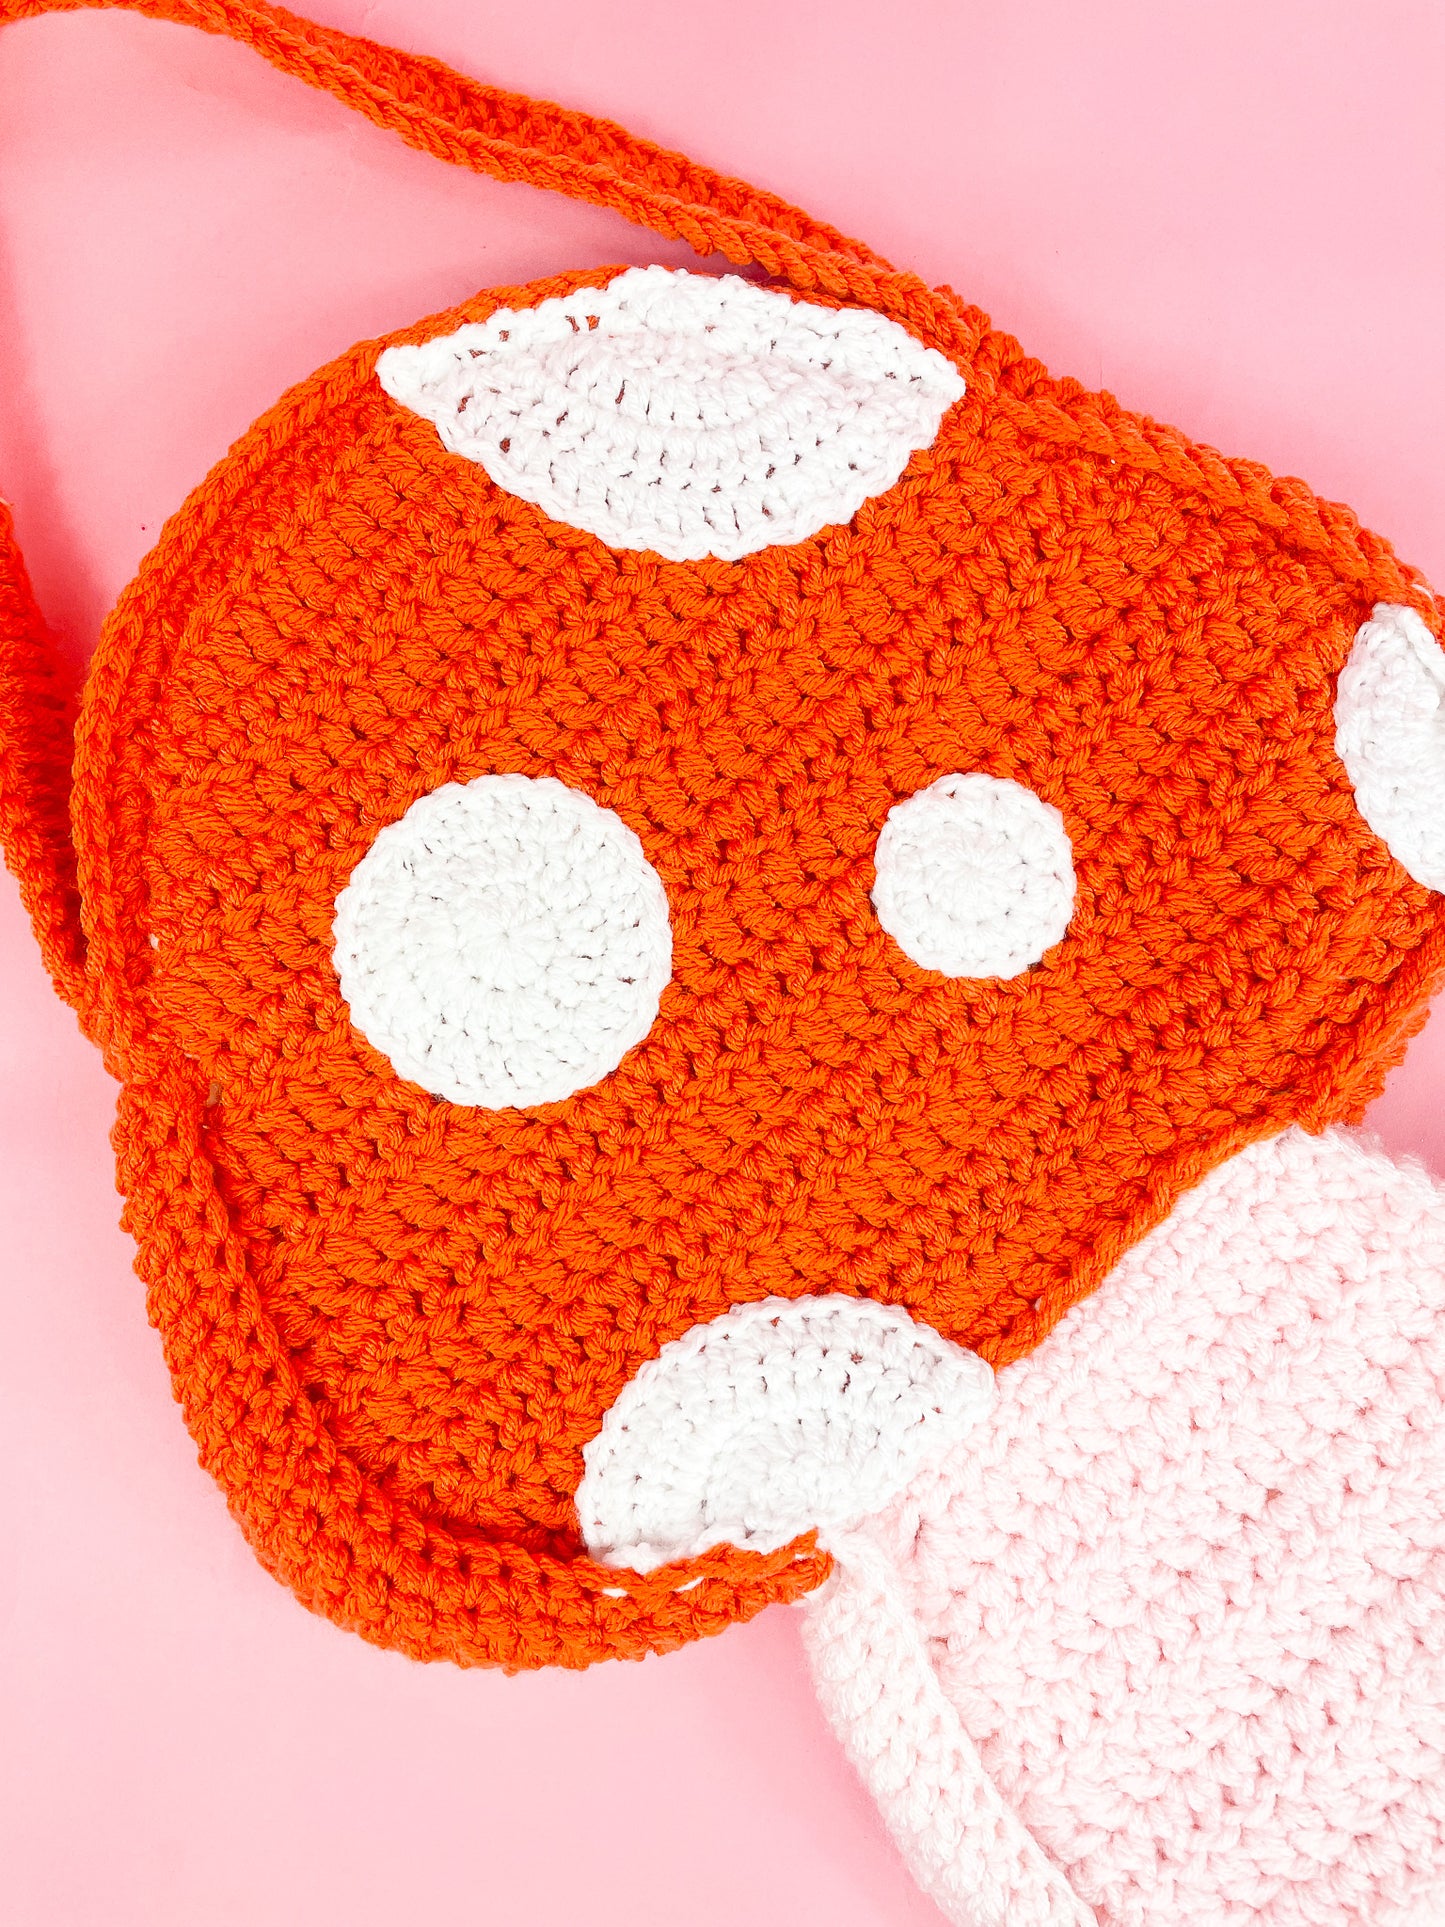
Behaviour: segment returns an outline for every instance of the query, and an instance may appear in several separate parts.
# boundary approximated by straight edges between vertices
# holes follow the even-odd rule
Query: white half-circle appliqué
[[[604,1078],[649,1031],[671,972],[671,936],[666,892],[634,832],[615,813],[555,779],[501,773],[444,785],[415,802],[400,819],[383,829],[338,896],[334,922],[334,962],[353,1024],[401,1075],[433,1094],[471,1107],[528,1107],[564,1098]]]
[[[995,1393],[994,1373],[978,1355],[941,1337],[898,1307],[836,1293],[791,1300],[774,1297],[735,1308],[667,1343],[622,1389],[584,1453],[584,1473],[576,1500],[583,1542],[598,1561],[643,1571],[726,1544],[758,1552],[776,1550],[813,1528],[823,1539],[880,1511],[914,1476],[956,1445],[989,1409]]]
[[[848,522],[866,500],[894,486],[914,452],[932,442],[944,413],[964,393],[964,381],[945,357],[871,309],[823,307],[741,280],[652,267],[626,270],[602,288],[587,288],[520,310],[504,310],[422,345],[391,347],[379,357],[377,375],[389,396],[433,422],[446,448],[481,465],[498,486],[620,549],[653,551],[669,560],[736,559],[772,545],[798,542],[830,525]]]
[[[977,772],[947,775],[892,808],[877,841],[872,900],[882,926],[917,965],[950,976],[1011,978],[1028,968],[1065,935],[1072,913],[1076,886],[1070,842],[1061,813],[1018,782]]]
[[[1348,659],[1339,674],[1334,710],[1337,752],[1346,769],[1362,816],[1412,878],[1431,890],[1445,892],[1445,652],[1415,609],[1379,603],[1357,634]]]

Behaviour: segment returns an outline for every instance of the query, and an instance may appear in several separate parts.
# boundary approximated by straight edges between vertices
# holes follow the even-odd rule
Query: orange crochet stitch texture
[[[1256,1137],[1359,1117],[1445,973],[1445,901],[1411,880],[1363,821],[1334,748],[1334,679],[1376,601],[1440,615],[1420,580],[1345,511],[1046,374],[982,316],[782,205],[599,126],[261,8],[165,0],[141,10],[231,33],[434,150],[501,174],[565,186],[743,262],[811,301],[876,307],[959,367],[968,391],[895,487],[812,539],[723,563],[619,552],[499,489],[378,386],[380,350],[610,279],[611,269],[498,291],[343,356],[282,399],[176,513],[109,621],[83,696],[69,812],[85,923],[81,942],[54,800],[66,785],[36,620],[15,558],[0,618],[13,664],[1,718],[6,842],[55,972],[123,1082],[116,1142],[127,1223],[189,1427],[260,1557],[314,1609],[413,1655],[519,1667],[662,1650],[816,1585],[826,1565],[808,1541],[767,1557],[725,1551],[644,1577],[584,1557],[573,1504],[584,1447],[623,1384],[672,1337],[744,1300],[842,1290],[898,1304],[998,1365],[1026,1352],[1203,1173]],[[635,829],[671,903],[674,968],[653,1033],[596,1087],[529,1111],[482,1111],[432,1097],[401,1079],[350,1024],[331,958],[335,898],[380,830],[441,783],[512,770],[579,788]],[[873,845],[892,804],[956,769],[1014,778],[1063,813],[1079,883],[1068,937],[1016,980],[943,979],[908,962],[871,909]]]

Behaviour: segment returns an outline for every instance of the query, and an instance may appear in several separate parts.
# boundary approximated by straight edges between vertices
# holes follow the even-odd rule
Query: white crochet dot
[[[672,971],[667,896],[636,835],[615,813],[555,779],[501,773],[439,787],[382,830],[338,897],[333,929],[335,965],[354,1026],[406,1078],[433,1094],[471,1107],[525,1107],[562,1099],[601,1080],[648,1034]]]
[[[1348,774],[1361,815],[1412,878],[1430,890],[1445,892],[1445,653],[1416,610],[1380,603],[1358,632],[1349,657],[1338,678],[1335,708],[1336,750]]]
[[[1064,936],[1072,913],[1075,885],[1070,841],[1060,812],[1019,783],[976,772],[947,775],[892,808],[877,841],[872,899],[881,925],[916,964],[952,977],[1013,977],[1028,968]]]
[[[653,551],[668,560],[733,559],[849,521],[866,500],[893,487],[914,452],[932,442],[945,412],[965,391],[951,362],[872,309],[825,307],[741,280],[652,267],[626,270],[602,288],[587,288],[520,310],[504,310],[424,344],[389,348],[378,359],[377,376],[390,397],[434,423],[444,447],[480,465],[498,486],[620,549]]]
[[[737,1307],[669,1342],[623,1388],[583,1452],[584,1472],[575,1503],[585,1545],[598,1561],[645,1572],[725,1543],[756,1552],[776,1550],[812,1528],[827,1536],[879,1511],[920,1469],[943,1456],[978,1424],[994,1398],[994,1373],[982,1359],[917,1322],[904,1309],[836,1293],[789,1300],[774,1297]]]

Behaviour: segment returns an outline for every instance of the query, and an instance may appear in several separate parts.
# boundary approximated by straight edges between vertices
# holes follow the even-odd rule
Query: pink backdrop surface
[[[6,1927],[349,1927],[442,1920],[546,1926],[797,1921],[856,1927],[933,1922],[815,1710],[788,1609],[660,1662],[514,1679],[413,1666],[314,1620],[256,1567],[186,1439],[120,1231],[107,1136],[114,1089],[47,986],[8,878],[0,895],[0,1912]],[[1337,0],[1220,0],[1205,10],[1041,0],[1002,9],[968,0],[619,0],[478,9],[470,0],[323,0],[321,17],[609,117],[778,191],[980,304],[1052,367],[1349,502],[1440,584],[1445,581],[1445,18],[1436,0],[1369,9]],[[686,258],[608,217],[473,178],[416,155],[231,45],[131,18],[90,15],[30,22],[0,34],[0,466],[46,612],[76,661],[166,515],[282,388],[349,345],[495,284],[595,262]],[[1390,1146],[1445,1170],[1445,1009],[1413,1045],[1372,1119]]]

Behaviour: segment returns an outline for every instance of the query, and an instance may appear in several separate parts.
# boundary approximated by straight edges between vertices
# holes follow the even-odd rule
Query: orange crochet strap
[[[332,95],[425,153],[503,179],[551,189],[611,210],[670,239],[681,239],[702,254],[717,252],[739,265],[753,262],[798,284],[859,293],[889,265],[871,251],[780,199],[635,137],[613,123],[477,83],[436,62],[321,26],[257,0],[0,0],[0,25],[50,12],[111,5],[229,37],[252,47],[278,69]]]
[[[68,829],[69,770],[72,704],[59,685],[54,659],[15,538],[10,509],[0,501],[0,837],[56,988],[67,1001],[77,1005],[84,971],[75,860]]]
[[[267,4],[228,4],[226,0],[0,0],[0,25],[50,12],[111,5],[229,37],[252,47],[278,69],[334,96],[422,151],[499,179],[551,188],[738,264],[754,262],[794,283],[867,298],[881,276],[899,280],[879,256],[783,201],[633,136],[612,123],[471,81],[442,64],[319,26]],[[0,836],[57,989],[73,1005],[82,1000],[84,946],[68,822],[71,703],[61,692],[8,512],[0,503]]]

